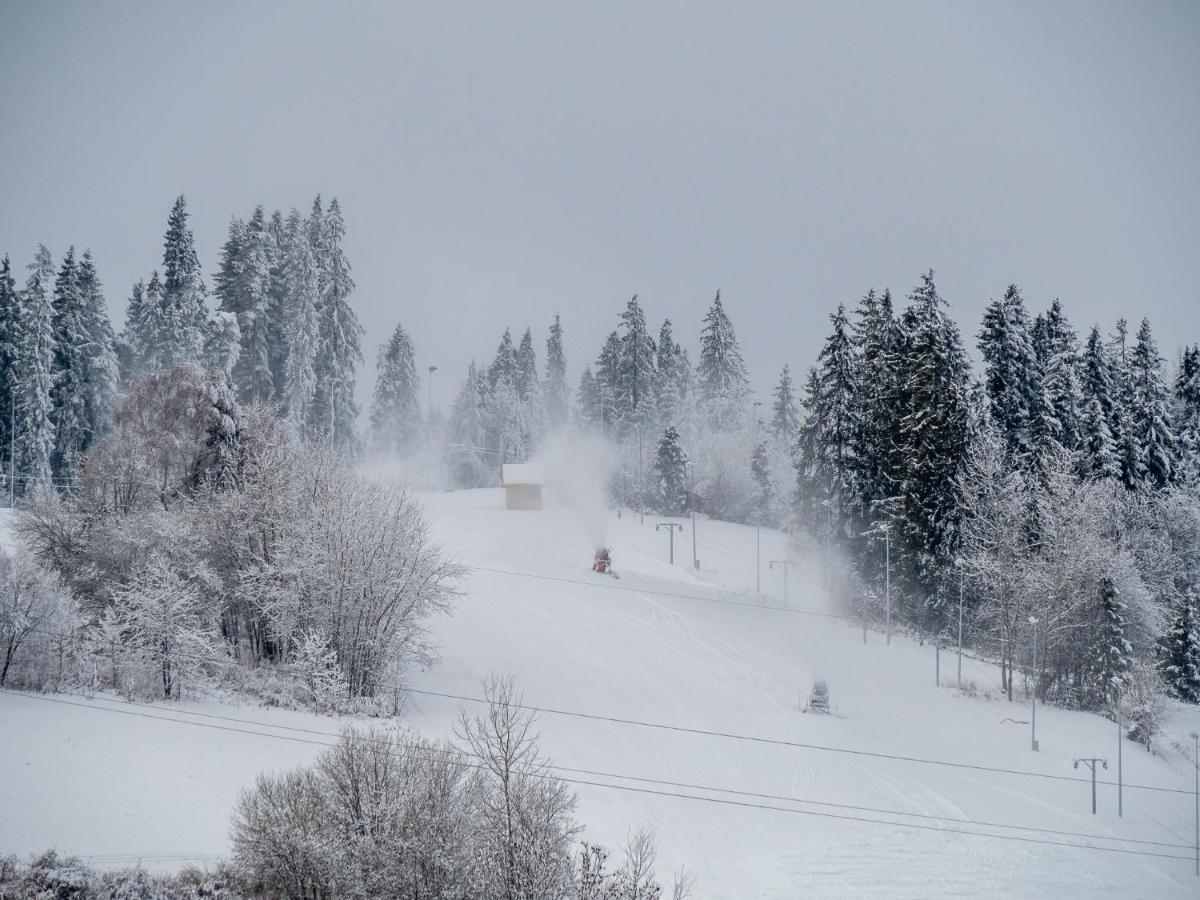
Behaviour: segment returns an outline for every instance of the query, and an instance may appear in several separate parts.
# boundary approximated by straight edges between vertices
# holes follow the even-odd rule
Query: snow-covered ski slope
[[[650,824],[658,833],[663,871],[685,864],[696,873],[701,897],[1156,897],[1194,895],[1192,763],[1173,745],[1198,723],[1180,711],[1155,757],[1126,741],[1124,748],[1124,818],[1117,818],[1115,786],[1099,786],[1099,815],[1090,815],[1090,786],[1072,765],[1075,757],[1108,757],[1104,780],[1115,780],[1116,726],[1095,716],[1038,708],[1039,753],[1030,751],[1029,707],[1000,700],[995,668],[967,659],[962,676],[994,698],[969,698],[934,684],[934,649],[897,635],[889,648],[874,630],[864,645],[858,624],[798,611],[824,612],[819,565],[807,559],[789,575],[790,612],[782,608],[782,569],[766,563],[790,557],[783,534],[762,531],[762,598],[755,596],[755,530],[701,519],[696,538],[701,571],[691,569],[691,526],[676,534],[676,565],[667,563],[668,537],[657,516],[592,512],[549,498],[544,512],[507,512],[499,489],[423,494],[435,534],[453,556],[474,568],[453,616],[433,623],[442,661],[412,681],[417,690],[478,698],[482,677],[510,671],[529,704],[546,708],[538,722],[546,753],[576,785],[589,838],[616,845],[630,828]],[[151,711],[110,701],[57,698],[136,713],[128,715],[0,694],[0,848],[21,853],[52,845],[109,863],[141,857],[155,865],[226,852],[228,812],[238,792],[262,768],[285,767],[314,756],[325,737],[280,726],[334,732],[332,719],[260,708],[188,703]],[[445,736],[467,702],[420,693],[412,696],[407,718],[424,732]],[[839,716],[802,715],[798,706],[816,677],[828,680]],[[619,580],[590,573],[592,553],[601,540],[611,546]],[[955,655],[942,652],[943,685],[955,681]],[[150,719],[147,715],[191,720],[192,726]],[[1170,788],[1178,793],[1134,789],[1131,784]]]

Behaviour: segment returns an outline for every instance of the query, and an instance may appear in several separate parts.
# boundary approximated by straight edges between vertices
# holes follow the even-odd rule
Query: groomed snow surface
[[[1116,788],[1102,783],[1094,817],[1086,771],[1072,768],[1075,757],[1107,757],[1106,781],[1115,781],[1117,742],[1115,725],[1096,716],[1038,707],[1039,752],[1031,752],[1028,705],[1001,700],[995,667],[966,659],[962,676],[980,689],[974,699],[934,683],[934,647],[872,631],[865,646],[858,624],[800,611],[824,612],[819,563],[806,559],[788,575],[791,612],[782,608],[783,570],[767,563],[790,556],[782,533],[761,532],[762,597],[755,596],[755,529],[700,519],[696,540],[702,569],[692,570],[690,523],[676,533],[675,566],[668,564],[668,536],[658,517],[583,510],[549,492],[544,512],[506,511],[500,489],[422,494],[437,537],[456,559],[474,568],[455,613],[432,624],[443,659],[411,680],[419,690],[478,697],[489,673],[511,671],[528,704],[558,710],[855,751],[805,748],[543,712],[538,719],[544,750],[556,765],[600,774],[567,773],[576,783],[588,838],[616,847],[631,829],[647,824],[657,831],[663,875],[684,864],[698,876],[698,897],[1159,897],[1195,895],[1191,740],[1200,717],[1178,706],[1155,754],[1124,743],[1124,818],[1118,818]],[[228,822],[237,795],[261,770],[283,769],[312,759],[344,722],[299,712],[195,702],[144,707],[109,698],[2,694],[0,702],[0,851],[26,854],[52,847],[108,865],[136,862],[159,868],[220,857],[229,851]],[[466,702],[414,693],[406,720],[428,735],[446,736]],[[839,716],[800,714],[799,703],[817,677],[828,681]],[[589,572],[598,542],[609,543],[620,580]],[[1054,778],[892,759],[898,756],[1038,773]],[[942,652],[942,685],[955,682],[955,654]]]

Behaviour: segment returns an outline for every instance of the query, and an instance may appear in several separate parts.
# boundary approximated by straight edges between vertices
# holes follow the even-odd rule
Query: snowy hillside
[[[1108,757],[1104,781],[1115,780],[1117,742],[1114,724],[1094,716],[1038,707],[1039,753],[1029,751],[1028,706],[1001,701],[993,667],[966,659],[962,676],[979,688],[974,699],[934,684],[934,648],[897,636],[887,648],[882,635],[823,614],[819,566],[810,559],[789,575],[790,610],[782,608],[782,571],[766,564],[790,556],[783,534],[763,530],[761,541],[763,605],[755,595],[755,529],[700,520],[696,544],[702,570],[691,570],[691,525],[676,535],[675,566],[668,564],[668,536],[658,517],[577,512],[582,504],[556,504],[541,512],[507,512],[498,489],[424,495],[436,536],[458,560],[475,568],[453,617],[433,623],[443,660],[412,680],[419,691],[479,698],[481,677],[510,670],[529,704],[546,708],[538,720],[545,750],[580,794],[580,815],[593,838],[616,846],[629,828],[650,824],[657,830],[663,871],[685,864],[696,873],[702,897],[956,896],[1179,896],[1193,892],[1191,760],[1171,745],[1195,726],[1178,714],[1154,757],[1128,741],[1124,746],[1124,818],[1116,817],[1116,787],[1100,785],[1098,816],[1090,814],[1090,786],[1072,765],[1075,757]],[[98,699],[0,694],[0,715],[10,736],[0,751],[0,849],[28,853],[51,846],[108,863],[176,864],[226,853],[228,816],[237,793],[262,768],[281,768],[311,758],[339,727],[333,719],[254,707],[188,703],[151,709]],[[464,701],[417,692],[407,713],[412,724],[433,735],[448,734]],[[801,715],[799,703],[816,677],[828,680],[839,716]],[[619,581],[590,573],[591,552],[599,541],[611,545]],[[942,653],[942,685],[954,684],[954,655]]]

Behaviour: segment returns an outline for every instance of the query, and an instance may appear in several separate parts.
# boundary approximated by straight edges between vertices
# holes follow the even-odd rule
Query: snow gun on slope
[[[592,567],[592,571],[600,574],[607,574],[614,578],[619,577],[613,568],[610,550],[608,547],[601,547],[597,549]]]

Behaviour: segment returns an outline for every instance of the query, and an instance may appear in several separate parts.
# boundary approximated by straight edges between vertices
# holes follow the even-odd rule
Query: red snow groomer
[[[606,574],[616,577],[612,566],[611,553],[607,547],[599,547],[596,552],[592,568],[595,573]]]

